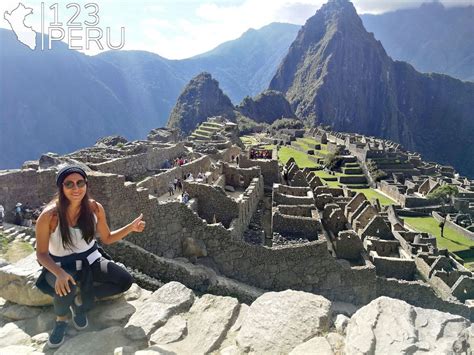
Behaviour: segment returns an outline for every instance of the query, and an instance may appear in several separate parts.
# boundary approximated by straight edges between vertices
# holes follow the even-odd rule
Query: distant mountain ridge
[[[330,0],[302,27],[268,88],[285,93],[297,116],[312,124],[329,124],[337,131],[356,132],[391,139],[401,143],[408,149],[422,153],[425,158],[454,166],[461,173],[474,176],[474,155],[465,153],[466,147],[474,147],[474,83],[464,82],[441,74],[422,74],[406,63],[392,60],[386,53],[381,43],[375,39],[373,34],[366,31],[353,5],[347,0]]]
[[[86,146],[93,145],[98,138],[109,135],[119,134],[131,139],[144,138],[151,129],[165,125],[179,95],[189,80],[203,71],[209,71],[219,82],[225,93],[237,103],[247,95],[255,95],[265,89],[277,66],[299,29],[298,25],[274,23],[257,30],[249,30],[236,40],[227,42],[204,54],[184,60],[169,60],[152,53],[141,51],[107,52],[91,57],[69,49],[62,43],[55,43],[53,50],[45,51],[36,50],[32,51],[19,42],[12,31],[0,29],[0,90],[0,169],[19,167],[25,160],[38,159],[41,153],[52,151],[62,154]]]
[[[443,73],[465,81],[474,81],[474,2],[464,7],[453,7],[445,8],[441,2],[428,2],[417,8],[399,10],[376,15],[365,14],[360,16],[367,31],[374,33],[376,38],[381,41],[388,54],[394,59],[408,62],[421,72],[430,72]]]

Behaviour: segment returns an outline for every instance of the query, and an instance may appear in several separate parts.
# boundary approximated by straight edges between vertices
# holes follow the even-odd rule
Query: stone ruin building
[[[105,248],[115,259],[149,277],[165,281],[176,280],[198,291],[236,296],[250,302],[260,290],[302,290],[322,295],[331,300],[363,305],[380,296],[399,298],[417,306],[442,310],[472,318],[471,301],[474,297],[473,275],[445,251],[437,249],[436,240],[426,234],[413,232],[405,228],[397,207],[386,207],[346,188],[329,187],[310,169],[300,169],[292,158],[283,166],[279,165],[275,150],[271,159],[252,159],[248,152],[228,139],[161,142],[151,140],[127,142],[122,139],[109,139],[88,148],[63,156],[48,153],[36,161],[26,162],[22,169],[0,171],[0,200],[9,211],[19,202],[39,207],[50,200],[55,192],[54,179],[58,164],[70,161],[80,162],[89,170],[91,195],[104,205],[111,228],[115,228],[143,213],[148,226],[143,233],[131,235],[123,241]],[[375,141],[365,138],[356,139],[332,132],[313,130],[308,134],[323,138],[355,155],[357,149],[365,149],[366,153],[376,146]],[[191,196],[188,203],[166,198],[169,184],[176,177],[184,179],[190,172],[196,177],[200,172],[205,178],[183,181],[183,189]],[[397,152],[401,147],[378,142],[377,146]],[[172,164],[178,158],[185,160],[183,165]],[[422,190],[434,187],[425,185]]]

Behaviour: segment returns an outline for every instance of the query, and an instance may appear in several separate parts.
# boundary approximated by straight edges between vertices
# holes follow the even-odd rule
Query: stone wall
[[[377,276],[383,276],[387,278],[395,278],[409,281],[413,280],[416,269],[416,265],[414,260],[397,258],[393,257],[385,257],[374,255],[371,261],[375,264]]]
[[[226,163],[222,163],[222,172],[225,176],[225,185],[229,185],[235,187],[247,187],[251,182],[254,178],[258,178],[261,174],[260,167],[242,168],[232,166]]]
[[[307,217],[283,214],[278,208],[272,215],[272,231],[280,234],[284,236],[289,236],[295,238],[304,238],[310,240],[318,240],[318,233],[321,229],[321,225],[320,221],[316,219],[311,217]]]
[[[39,207],[44,203],[52,200],[57,190],[55,183],[56,172],[53,170],[45,170],[38,172],[32,169],[25,169],[27,170],[0,171],[0,203],[4,206],[7,219],[17,202],[24,204],[28,204],[32,207]]]
[[[409,208],[415,208],[432,206],[437,204],[437,203],[433,201],[428,199],[415,196],[411,196],[403,195],[400,198],[399,203],[400,203],[402,207]]]
[[[191,198],[197,199],[197,211],[200,217],[204,218],[208,223],[212,223],[215,219],[217,223],[221,222],[225,227],[231,231],[232,237],[240,239],[244,231],[247,227],[257,207],[258,203],[263,196],[264,191],[263,180],[263,176],[253,179],[239,198],[235,199],[228,196],[222,188],[194,182],[184,182],[184,188],[189,194]]]
[[[286,185],[278,184],[277,184],[273,186],[273,190],[276,191],[281,194],[293,195],[294,196],[307,197],[310,190],[308,187],[294,187]]]
[[[218,224],[220,222],[227,228],[229,228],[232,220],[238,217],[239,213],[239,203],[235,200],[227,195],[222,188],[201,183],[184,181],[183,184],[183,190],[187,191],[190,197],[197,199],[198,211],[199,216],[205,219],[209,223],[213,223],[214,218]]]
[[[451,302],[443,300],[437,296],[429,285],[419,281],[408,281],[392,279],[388,279],[381,277],[377,277],[376,283],[377,287],[377,297],[384,296],[395,298],[403,300],[415,306],[425,308],[436,309],[445,312],[461,315],[472,321],[474,319],[474,315],[470,308],[465,305],[458,302]]]
[[[212,170],[212,173],[219,168],[212,169],[212,164],[211,159],[207,156],[203,156],[186,164],[172,168],[161,173],[147,178],[137,184],[137,186],[149,189],[151,193],[157,196],[161,196],[167,192],[169,183],[175,179],[173,178],[182,178],[186,174],[192,173],[195,178],[199,172],[203,173]],[[210,179],[211,181],[215,178],[211,175]],[[220,170],[218,172],[220,175]]]
[[[279,183],[279,168],[278,161],[276,160],[253,159],[249,159],[246,154],[239,154],[239,167],[244,168],[249,168],[255,166],[259,166],[261,170],[261,174],[262,174],[264,178],[264,182],[265,186],[271,186],[275,183]]]
[[[306,187],[293,187],[285,185],[277,184],[273,184],[272,200],[274,205],[314,205],[314,197],[313,193],[310,188]]]
[[[234,159],[239,156],[239,155],[241,152],[241,148],[237,146],[231,146],[223,151],[219,159],[225,162],[231,162],[232,160],[232,156],[234,156]]]
[[[238,204],[238,214],[237,218],[233,220],[229,228],[233,239],[241,239],[245,230],[248,226],[252,217],[256,210],[259,202],[263,197],[264,193],[264,185],[263,178],[261,175],[257,178],[253,178],[251,182],[244,192],[241,198],[237,200]]]
[[[399,203],[400,203],[401,198],[404,194],[400,192],[397,186],[398,185],[391,184],[385,181],[381,181],[377,183],[377,188],[381,190],[384,193]]]
[[[97,164],[88,164],[94,169],[102,172],[118,174],[126,176],[127,179],[134,180],[141,178],[149,173],[160,169],[166,160],[172,160],[187,153],[187,151],[184,146],[184,143],[181,142],[174,145],[150,148],[146,153],[123,157]]]
[[[301,206],[295,205],[279,205],[278,207],[278,211],[282,214],[295,216],[308,217],[312,217],[315,206],[313,205],[305,205]]]
[[[105,246],[106,251],[114,255],[114,260],[121,262],[134,269],[138,269],[142,272],[164,282],[169,282],[178,280],[188,287],[193,289],[198,292],[227,296],[236,297],[242,302],[250,304],[259,296],[263,293],[263,290],[258,289],[221,276],[217,276],[213,270],[200,265],[195,265],[184,260],[172,259],[161,257],[149,252],[142,248],[132,243],[124,241],[111,245]]]
[[[311,192],[311,196],[297,196],[284,194],[277,192],[273,191],[273,203],[279,205],[279,204],[288,205],[309,205],[314,204],[314,198]]]
[[[366,184],[367,182],[365,175],[358,176],[354,176],[348,175],[350,176],[340,176],[339,178],[339,182],[343,184]]]

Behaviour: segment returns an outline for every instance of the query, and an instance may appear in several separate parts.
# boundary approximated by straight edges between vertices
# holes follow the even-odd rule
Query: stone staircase
[[[2,234],[9,243],[13,242],[15,240],[28,243],[34,247],[36,246],[35,232],[33,228],[30,228],[16,225],[4,223],[4,225],[0,227],[0,234]]]
[[[190,135],[190,138],[194,140],[199,140],[206,141],[211,140],[212,137],[214,133],[217,133],[222,131],[225,129],[225,125],[220,123],[207,121],[202,123],[201,123],[197,129]]]
[[[346,185],[349,188],[368,188],[368,182],[366,177],[361,167],[359,162],[355,159],[356,160],[346,160],[343,164],[342,169],[341,167],[342,173],[346,175],[338,178],[339,183]]]

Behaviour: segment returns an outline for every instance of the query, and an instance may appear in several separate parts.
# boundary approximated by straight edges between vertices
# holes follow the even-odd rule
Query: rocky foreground
[[[47,349],[46,342],[55,320],[49,298],[43,297],[31,286],[35,276],[26,272],[24,266],[30,262],[31,257],[14,264],[0,267],[0,350],[0,354],[200,354],[206,353],[231,355],[248,353],[263,354],[384,354],[429,352],[434,353],[470,353],[474,345],[474,328],[468,320],[462,317],[434,310],[418,308],[399,300],[381,297],[358,309],[354,305],[333,303],[321,296],[293,290],[265,293],[256,299],[250,306],[239,302],[236,298],[217,296],[211,294],[197,295],[192,290],[177,282],[169,282],[154,292],[147,291],[135,285],[121,297],[101,302],[89,314],[90,325],[86,330],[79,332],[70,327],[65,343],[58,350]]]

